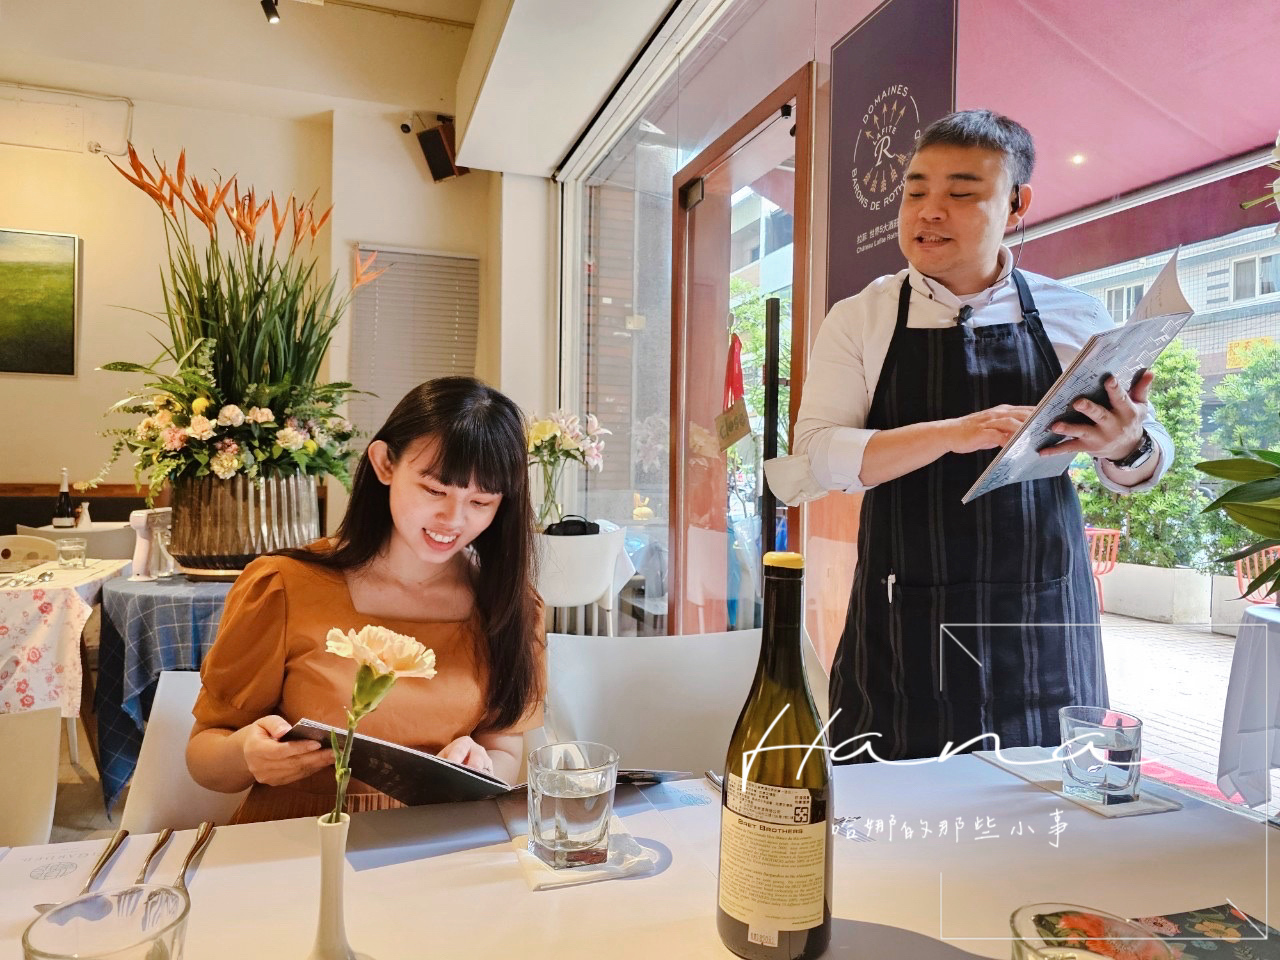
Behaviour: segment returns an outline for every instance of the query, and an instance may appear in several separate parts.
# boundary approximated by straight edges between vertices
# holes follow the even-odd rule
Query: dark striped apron
[[[1059,744],[1058,708],[1068,704],[1108,705],[1092,572],[1078,499],[1068,475],[1007,485],[962,505],[961,498],[998,452],[990,450],[966,454],[949,453],[929,465],[867,491],[862,504],[857,563],[846,622],[831,674],[831,710],[841,709],[829,733],[837,762],[847,761],[858,745],[867,741],[882,760],[938,756],[947,743],[958,745],[982,734],[996,733],[1002,746]],[[896,325],[867,419],[868,428],[888,429],[961,416],[1000,404],[1036,405],[1062,372],[1022,274],[1013,271],[1023,322],[974,327],[908,328],[910,281],[901,286]],[[991,749],[990,740],[969,749]],[[854,760],[870,760],[864,750]]]

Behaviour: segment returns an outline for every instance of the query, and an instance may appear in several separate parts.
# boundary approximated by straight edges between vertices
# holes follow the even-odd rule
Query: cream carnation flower
[[[305,432],[292,427],[284,427],[276,432],[276,441],[282,448],[290,450],[298,450],[303,447],[308,438]]]
[[[194,415],[191,418],[187,432],[193,439],[206,440],[211,439],[214,435],[214,423],[206,417],[199,415]]]
[[[274,415],[269,408],[262,408],[254,406],[248,411],[247,418],[249,422],[263,424],[274,422]]]
[[[238,455],[224,451],[214,454],[208,463],[212,472],[221,479],[228,479],[236,474],[242,464]]]
[[[220,410],[217,417],[217,424],[224,426],[239,427],[245,422],[245,415],[241,409],[235,405],[225,405]]]
[[[412,677],[430,679],[436,675],[434,652],[413,638],[376,625],[367,625],[357,632],[353,630],[344,632],[336,628],[330,630],[326,638],[326,651],[355,661],[359,664],[369,666],[377,675],[394,674],[397,678]]]

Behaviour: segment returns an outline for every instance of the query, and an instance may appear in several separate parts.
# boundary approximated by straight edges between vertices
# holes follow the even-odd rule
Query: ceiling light
[[[269,23],[273,24],[277,24],[280,20],[279,14],[274,0],[261,0],[261,6],[266,17]]]
[[[1073,155],[1070,159],[1071,163],[1075,165],[1080,165],[1084,163],[1086,158],[1083,154],[1078,153]]]

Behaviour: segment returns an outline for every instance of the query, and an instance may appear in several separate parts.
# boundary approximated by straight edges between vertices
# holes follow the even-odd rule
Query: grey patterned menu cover
[[[1194,313],[1179,285],[1176,270],[1177,250],[1133,311],[1128,323],[1092,336],[1029,417],[964,496],[963,504],[1006,484],[1057,476],[1067,469],[1076,455],[1071,453],[1042,457],[1039,452],[1065,439],[1048,428],[1054,422],[1084,422],[1088,419],[1071,407],[1082,395],[1104,406],[1110,406],[1103,383],[1110,374],[1127,389],[1146,371]]]

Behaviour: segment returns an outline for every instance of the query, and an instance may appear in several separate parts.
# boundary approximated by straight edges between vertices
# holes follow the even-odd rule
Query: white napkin
[[[528,850],[529,836],[526,793],[518,792],[497,797],[497,803],[528,886],[535,891],[552,887],[569,886],[650,873],[656,868],[660,854],[639,844],[616,815],[611,816],[609,827],[609,855],[605,863],[560,869],[552,868]]]
[[[1167,796],[1158,796],[1152,792],[1152,780],[1144,777],[1140,782],[1138,799],[1125,803],[1106,805],[1063,793],[1061,776],[1061,759],[1052,759],[1053,747],[1002,747],[999,756],[993,751],[977,751],[976,756],[1041,788],[1104,817],[1114,818],[1166,812],[1183,808],[1181,802]],[[1164,792],[1164,787],[1156,787],[1159,791]]]

